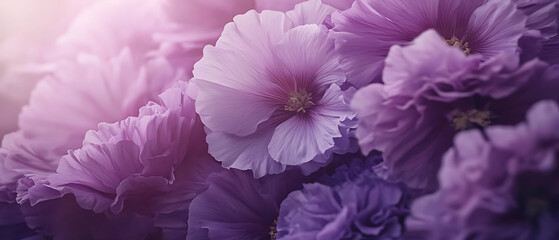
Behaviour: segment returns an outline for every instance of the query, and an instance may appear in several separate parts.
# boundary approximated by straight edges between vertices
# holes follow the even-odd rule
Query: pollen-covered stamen
[[[466,111],[463,111],[459,109],[456,109],[451,112],[452,116],[452,123],[456,130],[464,130],[472,128],[476,125],[480,127],[485,127],[491,124],[490,117],[491,119],[491,112],[486,110],[470,109]]]
[[[285,110],[299,113],[300,112],[306,113],[306,111],[310,108],[316,104],[312,101],[312,93],[308,93],[307,91],[303,89],[299,89],[299,90],[292,91],[289,95],[288,101],[286,105],[284,107]]]
[[[271,239],[271,240],[275,240],[277,237],[277,223],[278,219],[276,218],[274,221],[273,225],[270,228],[270,232],[269,232]]]
[[[451,39],[447,39],[445,40],[448,45],[454,47],[456,47],[460,49],[467,55],[469,55],[471,51],[471,50],[469,47],[469,43],[467,42],[465,42],[459,39],[455,36],[451,36],[453,37]]]

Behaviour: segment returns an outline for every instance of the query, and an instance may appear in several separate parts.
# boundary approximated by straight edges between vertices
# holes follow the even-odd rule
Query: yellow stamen
[[[456,36],[452,36],[452,38],[448,40],[445,40],[448,45],[454,47],[456,47],[460,49],[467,55],[469,55],[471,51],[471,50],[469,47],[469,43],[467,42],[463,42],[463,41],[458,39]]]
[[[315,105],[312,101],[312,93],[308,93],[306,90],[302,89],[294,91],[292,91],[289,95],[288,101],[284,108],[285,110],[299,113],[300,112],[306,113],[306,111],[310,108]]]
[[[269,235],[270,233],[271,240],[276,240],[277,236],[277,223],[278,219],[276,218],[274,221],[273,225],[271,227],[270,225],[270,230]]]
[[[470,109],[464,112],[464,111],[458,109],[454,109],[451,113],[453,117],[452,122],[456,130],[465,130],[473,127],[474,124],[482,127],[485,127],[491,124],[490,119],[491,114],[490,111],[484,110]]]

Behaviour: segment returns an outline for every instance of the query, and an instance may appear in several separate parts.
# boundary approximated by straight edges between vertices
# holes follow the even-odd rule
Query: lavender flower
[[[70,152],[61,159],[56,173],[45,176],[31,177],[35,182],[18,191],[18,200],[20,204],[28,201],[33,205],[43,201],[58,198],[66,194],[73,194],[81,207],[98,213],[107,211],[117,214],[125,210],[150,215],[157,212],[170,212],[180,209],[181,205],[187,206],[196,193],[205,189],[204,178],[211,172],[217,170],[216,164],[206,151],[203,132],[195,114],[192,100],[185,96],[186,83],[182,83],[162,93],[158,103],[152,102],[140,109],[140,115],[112,124],[99,124],[99,130],[88,132],[82,148]]]
[[[176,80],[174,73],[165,60],[161,59],[152,61],[144,65],[143,61],[135,61],[130,51],[124,50],[107,63],[100,57],[89,55],[82,55],[75,61],[64,61],[59,65],[60,69],[52,76],[45,79],[39,83],[31,97],[30,105],[25,107],[20,117],[20,130],[16,132],[5,136],[0,151],[0,169],[2,173],[2,183],[15,182],[18,177],[22,175],[53,173],[56,169],[60,158],[69,150],[79,148],[82,144],[86,131],[96,128],[98,124],[105,121],[110,122],[117,121],[136,114],[139,108],[151,100]]]
[[[559,107],[555,101],[543,101],[536,104],[528,111],[526,122],[513,126],[496,126],[487,128],[485,137],[478,129],[460,133],[455,139],[455,146],[445,154],[443,166],[439,175],[441,186],[440,190],[431,195],[419,199],[412,205],[412,216],[407,223],[411,235],[432,239],[557,239],[559,232],[556,227],[559,222],[559,191],[557,185],[559,169],[558,165],[559,141]]]
[[[394,46],[391,50],[386,62],[384,77],[385,84],[372,84],[358,91],[352,101],[352,108],[358,113],[359,123],[356,134],[362,150],[365,154],[374,149],[383,152],[384,163],[387,167],[389,179],[403,181],[412,188],[428,190],[436,190],[436,174],[439,168],[441,156],[450,147],[453,136],[459,131],[472,128],[483,128],[489,125],[509,125],[521,122],[527,109],[534,103],[543,99],[559,99],[556,93],[559,89],[559,72],[557,66],[551,67],[537,59],[519,66],[506,55],[502,54],[482,63],[480,54],[467,56],[459,49],[448,46],[435,31],[431,30],[419,36],[413,43],[406,47]]]
[[[198,88],[196,100],[196,109],[208,130],[209,151],[224,167],[244,170],[249,169],[253,171],[255,177],[261,177],[266,174],[283,172],[287,166],[297,166],[305,164],[305,170],[328,163],[332,152],[345,152],[350,147],[348,130],[353,124],[352,119],[354,114],[349,110],[346,97],[340,87],[345,81],[345,75],[338,65],[338,61],[333,51],[333,41],[327,37],[327,28],[319,25],[327,15],[336,10],[318,0],[312,0],[296,6],[294,10],[286,13],[271,11],[256,12],[252,11],[235,18],[233,23],[228,24],[215,47],[209,46],[204,49],[204,57],[195,65],[193,82]]]
[[[348,81],[358,87],[362,87],[372,82],[380,82],[381,73],[384,61],[392,45],[406,45],[423,32],[429,29],[434,29],[438,32],[448,45],[457,47],[466,54],[478,53],[482,56],[481,60],[487,60],[501,52],[517,57],[519,53],[518,41],[528,30],[526,26],[526,16],[522,11],[518,10],[516,4],[509,0],[420,0],[416,1],[400,0],[391,1],[375,0],[356,0],[350,9],[346,10],[339,14],[334,14],[332,20],[334,24],[333,35],[336,39],[336,48],[341,56],[340,59],[342,67],[348,72]]]
[[[303,190],[293,192],[281,203],[280,214],[277,227],[279,239],[399,239],[403,232],[403,219],[407,214],[407,197],[406,190],[402,185],[389,183],[377,178],[370,170],[364,172],[356,179],[331,187],[317,183],[305,185]]]
[[[225,170],[220,172],[211,174],[208,178],[209,188],[204,192],[198,195],[192,202],[189,209],[188,231],[187,240],[222,239],[275,239],[276,232],[276,222],[280,205],[289,192],[300,188],[304,179],[298,170],[290,171],[277,175],[271,175],[258,179],[254,179],[249,171]]]

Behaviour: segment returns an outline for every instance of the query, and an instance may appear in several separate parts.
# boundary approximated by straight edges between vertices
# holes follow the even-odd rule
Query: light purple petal
[[[474,51],[482,54],[484,60],[496,55],[501,51],[513,53],[519,51],[518,40],[526,30],[525,26],[526,22],[526,17],[517,7],[512,1],[489,0],[474,11],[469,21],[468,28],[468,39],[476,39],[470,42],[470,46]]]
[[[276,161],[271,157],[267,147],[272,139],[273,133],[273,127],[267,123],[261,125],[261,129],[250,135],[243,137],[239,137],[230,134],[218,132],[212,132],[208,134],[207,139],[209,143],[209,151],[214,157],[222,162],[222,166],[228,168],[232,168],[244,170],[251,169],[255,177],[259,178],[269,173],[276,173],[283,172],[287,166]]]

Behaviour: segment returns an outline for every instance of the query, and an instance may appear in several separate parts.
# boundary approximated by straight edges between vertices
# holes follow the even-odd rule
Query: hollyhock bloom
[[[256,177],[261,177],[266,174],[283,172],[287,166],[308,165],[323,165],[329,161],[332,151],[346,152],[349,147],[349,129],[353,124],[352,119],[354,114],[348,109],[347,98],[339,86],[345,82],[344,72],[338,67],[338,61],[333,51],[333,41],[327,37],[327,28],[319,25],[328,14],[332,13],[336,9],[323,4],[318,0],[313,0],[296,6],[295,10],[287,12],[264,11],[260,14],[254,11],[235,17],[234,22],[227,25],[215,47],[207,46],[204,50],[204,57],[195,65],[193,82],[198,88],[196,99],[196,109],[208,130],[209,151],[224,167],[244,170],[251,169]]]
[[[275,227],[280,205],[289,192],[301,188],[304,178],[298,170],[290,171],[277,175],[271,175],[255,180],[250,172],[231,169],[211,174],[208,178],[209,187],[206,191],[198,195],[192,202],[189,210],[188,231],[187,240],[222,239],[275,239],[276,232]]]
[[[107,62],[97,56],[87,55],[80,55],[76,60],[68,61],[59,64],[59,70],[39,83],[31,97],[30,104],[25,107],[20,117],[20,130],[4,137],[3,147],[0,151],[0,167],[2,174],[0,178],[2,183],[14,182],[17,177],[23,174],[51,173],[56,170],[60,157],[69,150],[79,148],[87,130],[96,128],[98,123],[118,121],[132,115],[136,115],[139,107],[154,98],[176,80],[175,73],[164,59],[155,59],[146,63],[142,61],[135,61],[129,51],[125,49],[119,54]]]
[[[436,175],[439,168],[442,154],[450,147],[453,136],[459,131],[471,128],[482,128],[489,125],[511,125],[522,121],[526,110],[534,103],[543,99],[552,99],[559,100],[559,70],[558,66],[550,67],[536,59],[519,67],[505,55],[496,56],[491,61],[481,62],[482,56],[478,54],[467,56],[458,48],[448,46],[435,31],[431,30],[419,36],[411,45],[405,47],[393,46],[387,59],[384,74],[385,84],[372,84],[357,91],[352,101],[352,108],[356,111],[360,122],[356,134],[362,150],[365,154],[374,149],[383,152],[384,163],[387,167],[388,179],[402,181],[414,189],[434,190],[437,186]]]
[[[317,183],[306,184],[303,190],[293,192],[281,203],[280,214],[277,227],[277,239],[399,239],[403,232],[403,219],[407,214],[407,195],[405,187],[400,184],[389,183],[376,177],[370,170],[366,170],[356,179],[331,187]]]
[[[205,179],[209,173],[220,170],[219,166],[207,152],[207,146],[204,140],[205,134],[201,123],[195,114],[192,100],[185,96],[187,82],[181,82],[160,95],[159,102],[152,102],[141,108],[139,117],[131,117],[113,124],[100,123],[98,131],[88,131],[83,147],[62,157],[56,173],[46,176],[40,175],[19,179],[17,201],[23,206],[25,218],[30,226],[43,234],[63,239],[77,239],[81,236],[92,236],[96,239],[106,239],[111,227],[123,226],[111,237],[121,239],[143,239],[147,235],[160,239],[153,229],[153,225],[160,227],[162,236],[169,237],[173,232],[167,225],[160,223],[159,215],[179,214],[186,210],[196,194],[206,189]],[[66,219],[76,217],[80,219],[76,226],[69,228]],[[144,226],[140,231],[129,227],[134,222]],[[86,226],[91,224],[102,227],[95,232]],[[136,235],[130,237],[127,233]]]
[[[502,52],[512,55],[519,55],[518,39],[530,30],[526,26],[527,17],[522,11],[517,9],[517,5],[510,0],[419,0],[415,1],[403,0],[388,1],[378,0],[356,0],[351,8],[338,14],[333,14],[332,20],[334,24],[333,35],[336,40],[336,48],[339,52],[341,65],[347,72],[349,81],[357,87],[362,87],[372,82],[379,82],[385,59],[392,45],[406,45],[423,32],[429,29],[434,29],[438,32],[448,45],[458,47],[467,54],[477,53],[481,55],[481,60],[487,60]]]
[[[411,235],[425,239],[494,239],[556,239],[559,235],[557,227],[559,223],[559,189],[557,185],[559,173],[558,161],[559,145],[559,107],[555,101],[543,101],[536,104],[528,111],[526,122],[513,126],[495,126],[487,128],[485,137],[478,129],[460,133],[454,140],[455,146],[445,154],[443,166],[438,176],[442,187],[436,192],[419,199],[412,205],[412,215],[406,223]]]
[[[168,212],[193,198],[193,194],[204,189],[205,185],[190,181],[200,175],[206,175],[218,168],[214,160],[209,157],[204,146],[204,135],[200,124],[197,120],[192,100],[185,96],[186,82],[161,93],[159,103],[152,102],[141,108],[139,117],[131,117],[113,124],[100,123],[98,131],[88,131],[82,147],[62,157],[55,173],[47,176],[38,176],[30,178],[35,182],[28,187],[18,191],[18,203],[28,202],[32,205],[70,193],[74,195],[78,204],[83,208],[92,210],[97,213],[107,211],[118,213],[126,209],[148,215],[154,212]],[[203,173],[199,170],[209,170]]]

